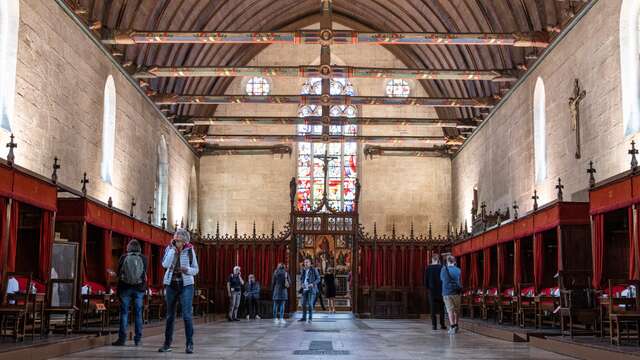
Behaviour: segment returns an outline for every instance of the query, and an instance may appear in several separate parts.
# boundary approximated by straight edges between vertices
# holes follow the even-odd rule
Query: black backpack
[[[143,279],[142,277],[145,271],[143,258],[140,253],[129,253],[126,254],[121,267],[121,271],[119,276],[119,280],[128,285],[138,285],[143,283]]]

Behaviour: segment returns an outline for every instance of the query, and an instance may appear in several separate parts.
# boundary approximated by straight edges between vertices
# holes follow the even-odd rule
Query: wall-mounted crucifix
[[[569,98],[569,107],[571,116],[571,120],[572,130],[574,130],[576,135],[576,147],[575,158],[578,159],[581,157],[580,127],[580,104],[582,100],[586,97],[586,91],[581,89],[578,78],[574,80],[574,90],[573,97]]]

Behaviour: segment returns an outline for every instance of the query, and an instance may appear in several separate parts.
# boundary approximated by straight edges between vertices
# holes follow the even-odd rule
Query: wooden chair
[[[165,302],[163,292],[163,290],[159,290],[161,291],[156,292],[149,296],[149,300],[148,309],[149,314],[148,316],[150,320],[158,320],[162,319],[164,312]]]
[[[524,283],[518,285],[516,294],[518,309],[518,323],[520,327],[525,328],[529,319],[535,326],[537,307],[535,300],[535,294],[530,294],[523,292],[527,289],[533,288],[533,284]]]
[[[49,283],[49,287],[47,293],[47,303],[44,310],[45,314],[45,333],[49,334],[52,330],[51,326],[52,318],[56,316],[57,324],[61,320],[62,329],[65,336],[70,334],[73,329],[73,320],[78,309],[75,305],[76,297],[76,288],[74,279],[52,279]]]
[[[505,319],[510,319],[511,325],[516,325],[518,317],[518,304],[515,287],[510,294],[503,291],[499,291],[497,299],[497,316],[499,324],[504,324]]]
[[[492,289],[485,290],[482,301],[482,320],[489,320],[491,314],[493,318],[496,323],[498,319],[498,307],[499,289],[494,288]]]
[[[560,304],[560,297],[553,296],[553,294],[548,294],[539,294],[535,297],[536,309],[536,328],[542,328],[546,322],[550,322],[552,327],[557,326],[557,321],[560,322],[557,314]],[[553,293],[553,288],[548,289]]]
[[[470,315],[472,319],[478,316],[483,319],[484,290],[483,289],[481,290],[474,290],[474,291],[471,296],[471,305],[470,307],[471,311],[471,315]]]
[[[587,271],[570,272],[560,271],[558,278],[558,282],[560,290],[560,300],[558,312],[558,316],[560,320],[561,336],[569,335],[572,339],[579,330],[575,327],[576,323],[584,326],[584,330],[579,333],[594,334],[598,317],[594,299],[594,292],[591,288],[591,280]]]
[[[614,292],[614,288],[617,283],[613,280],[609,280],[609,294],[608,309],[610,333],[610,341],[612,345],[620,345],[623,339],[629,340],[636,339],[640,347],[640,312],[638,312],[638,300],[637,296],[630,298],[626,298],[618,297]],[[634,285],[637,292],[639,282],[635,281],[627,281],[627,285]],[[633,326],[636,333],[630,333]],[[622,333],[626,328],[626,336]]]
[[[465,313],[468,314],[468,317],[472,318],[472,301],[473,295],[470,291],[465,291],[461,296],[461,316],[465,317]]]
[[[34,309],[35,295],[31,290],[32,278],[32,273],[8,273],[3,278],[3,291],[2,300],[0,304],[0,335],[5,336],[9,330],[16,342],[24,340],[26,333],[27,321],[29,317],[29,308]],[[8,280],[13,277],[23,277],[27,279],[26,284],[25,292],[19,291],[17,293],[7,294],[7,290]]]

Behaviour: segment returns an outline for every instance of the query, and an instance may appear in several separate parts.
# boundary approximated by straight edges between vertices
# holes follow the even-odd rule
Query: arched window
[[[260,96],[264,96],[269,95],[270,91],[270,83],[266,78],[262,77],[251,77],[246,83],[245,90],[247,95]]]
[[[622,103],[624,136],[630,135],[640,131],[640,1],[636,0],[624,0],[622,5],[620,19],[620,43],[621,77]]]
[[[546,165],[546,98],[544,82],[542,78],[538,78],[535,86],[533,102],[533,119],[534,147],[535,180],[536,185],[541,182],[546,178],[547,163]]]
[[[322,143],[302,142],[298,143],[298,178],[297,209],[302,210],[310,210],[318,207],[323,197],[325,182],[323,169],[325,152],[329,157],[327,198],[329,204],[334,210],[345,211],[350,211],[354,210],[355,188],[355,183],[357,175],[357,142],[345,142],[338,143]],[[351,83],[343,78],[331,79],[330,95],[340,95],[355,96],[355,91]],[[345,124],[343,125],[330,125],[329,131],[331,135],[337,135],[352,136],[357,134],[357,124]],[[357,113],[357,107],[350,105],[335,105],[330,108],[331,116],[355,117]],[[322,82],[320,78],[312,78],[304,84],[301,91],[303,95],[310,94],[317,95],[322,93]],[[303,135],[322,135],[322,125],[298,124],[297,133]],[[306,105],[300,107],[298,113],[300,117],[321,116],[321,105]]]
[[[115,150],[116,106],[116,93],[115,84],[112,76],[110,74],[105,83],[103,109],[102,149],[101,174],[102,181],[112,184],[112,180],[113,166]]]
[[[193,166],[191,172],[189,184],[188,207],[188,228],[193,230],[197,229],[198,225],[198,191],[197,176],[195,166]]]
[[[164,136],[161,136],[157,151],[157,171],[155,191],[155,210],[156,224],[160,225],[163,217],[168,217],[168,177],[169,167],[167,144]]]
[[[2,0],[0,3],[0,101],[0,128],[11,131],[11,123],[13,119],[15,98],[17,55],[18,41],[19,17],[19,0]]]
[[[385,90],[387,97],[408,97],[410,93],[410,86],[408,81],[403,79],[392,79],[387,82]]]

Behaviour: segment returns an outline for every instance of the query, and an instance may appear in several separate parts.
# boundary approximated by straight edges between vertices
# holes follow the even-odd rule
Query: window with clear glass
[[[0,128],[11,132],[11,122],[13,121],[16,86],[16,75],[19,21],[19,0],[0,0],[0,100]]]
[[[157,226],[160,225],[163,217],[168,218],[168,181],[169,165],[167,144],[164,135],[162,135],[158,144],[157,151],[157,169],[155,187],[154,202],[155,209],[154,213]]]
[[[112,184],[112,179],[113,167],[115,152],[115,140],[116,118],[116,90],[113,77],[109,75],[105,83],[103,105],[103,118],[102,141],[101,177],[103,181]]]
[[[544,82],[542,78],[538,78],[535,86],[533,104],[533,117],[534,121],[533,125],[534,135],[534,145],[535,183],[537,184],[541,183],[546,177],[547,170],[546,155],[546,98]]]
[[[258,96],[264,96],[269,95],[270,91],[270,83],[266,78],[262,77],[250,77],[246,84],[245,89],[247,95]]]
[[[387,96],[392,97],[409,97],[410,91],[410,86],[408,80],[398,79],[392,79],[387,82],[386,87],[386,92]]]
[[[622,108],[624,134],[625,136],[634,134],[640,131],[640,1],[636,0],[624,0],[622,4],[620,18],[620,44]]]
[[[339,211],[350,211],[354,210],[355,190],[355,183],[357,175],[357,142],[344,141],[340,143],[322,143],[302,142],[298,143],[297,186],[297,206],[298,210],[308,211],[317,208],[323,199],[324,189],[327,185],[327,200],[332,209]],[[344,78],[331,79],[330,95],[355,96],[354,86]],[[357,107],[350,105],[335,105],[330,108],[330,116],[352,118],[357,116]],[[302,86],[301,95],[320,95],[322,91],[322,82],[320,78],[311,78]],[[357,125],[348,123],[343,125],[330,125],[329,131],[330,135],[336,135],[353,136],[357,134]],[[301,135],[322,135],[322,125],[298,124],[297,133]],[[302,117],[321,116],[321,105],[304,105],[299,108],[298,115]],[[324,163],[325,153],[329,159],[325,185]]]

